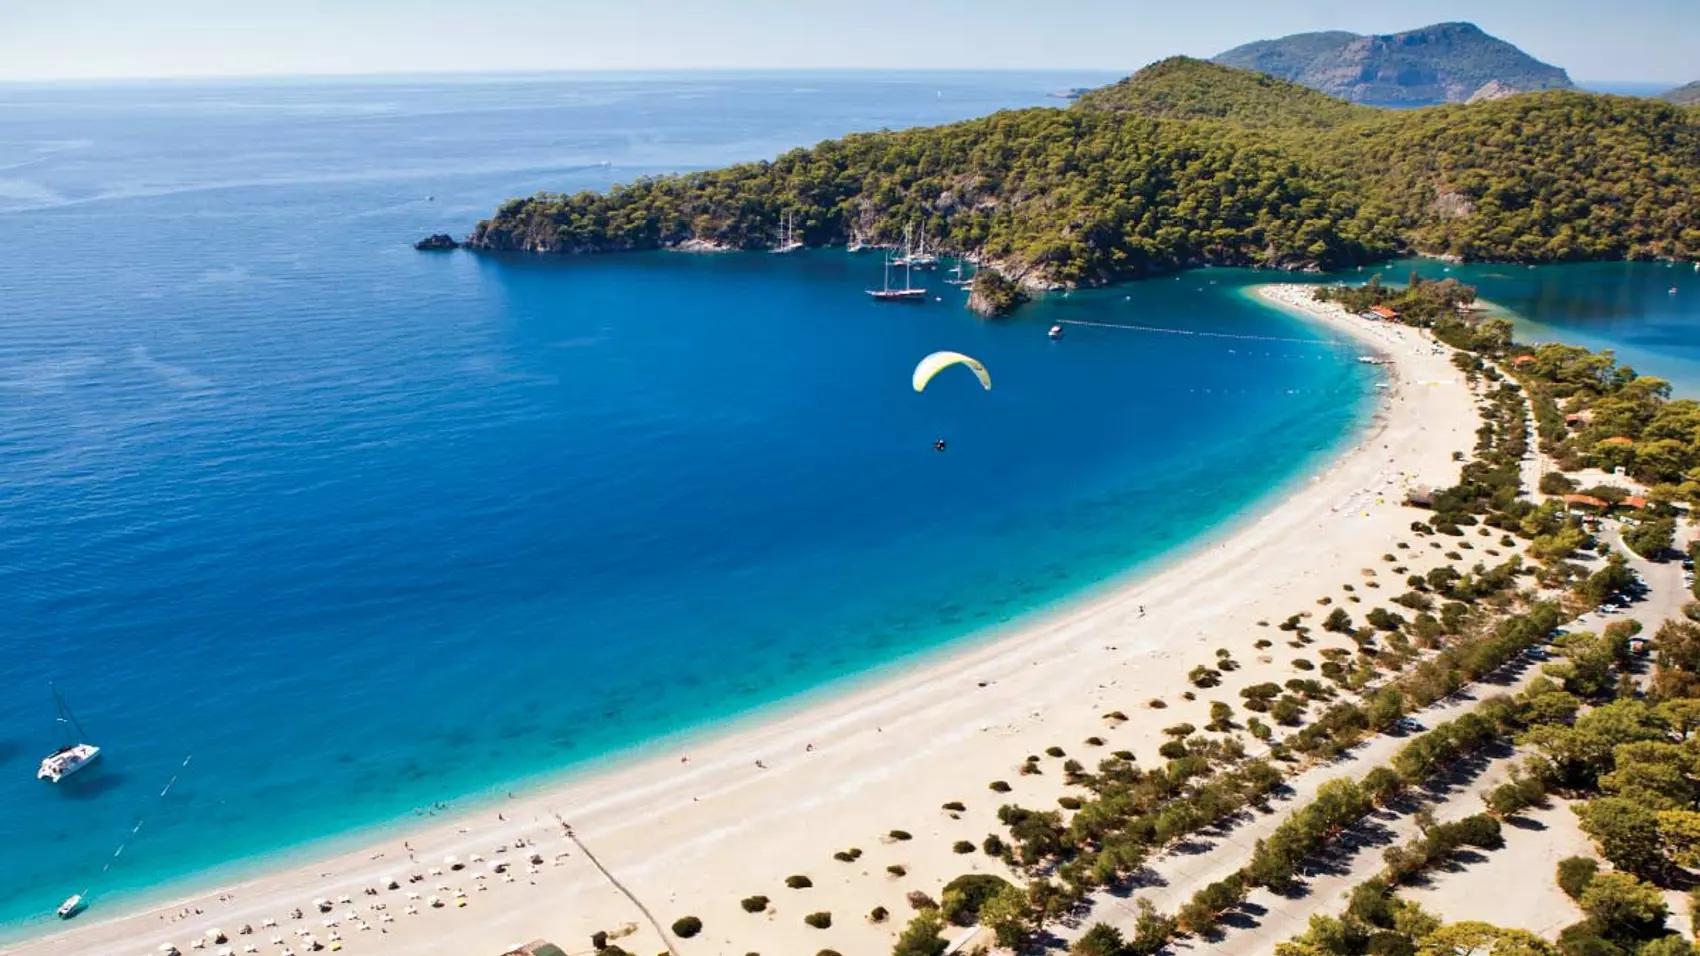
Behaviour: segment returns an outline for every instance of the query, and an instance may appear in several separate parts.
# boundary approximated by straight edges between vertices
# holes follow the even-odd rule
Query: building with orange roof
[[[1611,506],[1609,502],[1593,496],[1582,494],[1568,494],[1563,496],[1563,500],[1569,510],[1590,510],[1601,512],[1608,510]]]
[[[1368,311],[1372,315],[1377,318],[1384,320],[1396,320],[1399,316],[1399,312],[1389,307],[1380,305],[1376,305],[1371,307]]]
[[[1532,354],[1523,354],[1516,356],[1513,360],[1513,365],[1517,367],[1522,367],[1537,361],[1537,357]]]

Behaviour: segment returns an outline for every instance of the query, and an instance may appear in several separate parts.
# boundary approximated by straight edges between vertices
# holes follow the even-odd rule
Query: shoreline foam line
[[[1387,351],[1397,373],[1373,416],[1322,469],[1241,517],[1222,538],[1187,550],[1183,559],[1139,572],[1057,611],[1028,618],[992,639],[966,641],[828,696],[652,748],[643,758],[573,778],[309,865],[279,868],[234,886],[11,946],[14,956],[140,952],[269,918],[290,932],[289,912],[320,898],[350,898],[365,918],[379,919],[367,906],[383,902],[395,918],[378,932],[346,933],[349,956],[489,951],[539,936],[569,945],[642,919],[562,835],[557,812],[664,922],[692,914],[721,948],[770,952],[877,951],[901,927],[861,919],[876,904],[898,913],[906,890],[932,893],[964,870],[997,871],[995,860],[953,852],[952,842],[976,842],[995,827],[997,804],[1056,805],[1062,774],[1018,775],[1022,755],[1057,746],[1075,752],[1088,735],[1151,758],[1167,723],[1204,720],[1211,696],[1234,700],[1236,687],[1283,674],[1279,649],[1253,651],[1260,623],[1284,618],[1373,563],[1410,520],[1395,501],[1400,485],[1443,483],[1457,474],[1451,454],[1472,444],[1477,417],[1467,388],[1408,388],[1426,379],[1457,386],[1447,355],[1413,329],[1369,329],[1352,317],[1316,314],[1315,321]],[[384,876],[416,873],[425,892],[466,891],[468,903],[404,915],[404,890],[366,895]],[[1193,702],[1180,698],[1191,665],[1210,659],[1212,647],[1228,648],[1246,664]],[[439,860],[504,859],[508,873],[477,880]],[[770,896],[780,916],[743,913],[741,897]],[[622,947],[658,951],[665,941],[640,928]],[[814,930],[800,920],[808,910],[835,913],[831,931]],[[865,848],[866,859],[848,865],[832,857],[849,847]],[[813,889],[789,891],[784,882],[792,874],[811,876]],[[1108,728],[1102,714],[1115,707],[1135,717]],[[1010,793],[988,794],[990,780],[1008,780]],[[889,865],[903,867],[904,877],[873,876]],[[965,802],[960,814],[941,814],[941,803]],[[1142,709],[1160,697],[1166,710]]]

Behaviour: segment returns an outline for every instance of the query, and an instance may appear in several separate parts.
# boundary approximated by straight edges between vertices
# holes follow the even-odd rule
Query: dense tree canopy
[[[1523,261],[1659,256],[1700,258],[1700,114],[1655,101],[1560,92],[1414,111],[1388,112],[1353,106],[1280,81],[1192,60],[1176,59],[1154,65],[1121,83],[1090,94],[1074,107],[1018,110],[942,127],[856,135],[725,169],[641,180],[603,193],[549,194],[509,201],[471,237],[475,248],[575,252],[660,248],[694,240],[737,248],[766,248],[789,213],[808,245],[898,241],[907,227],[919,227],[934,247],[974,255],[1037,283],[1094,284],[1208,263],[1298,268],[1348,266],[1414,250]]]

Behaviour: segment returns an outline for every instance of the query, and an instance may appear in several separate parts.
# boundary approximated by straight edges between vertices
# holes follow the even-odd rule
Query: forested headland
[[[477,227],[468,244],[477,249],[575,253],[667,248],[689,243],[741,249],[769,248],[788,214],[807,246],[899,242],[907,226],[923,231],[930,248],[976,257],[1033,287],[1095,285],[1204,265],[1244,266],[1302,270],[1342,268],[1411,253],[1522,262],[1664,257],[1700,261],[1700,112],[1656,101],[1558,90],[1402,112],[1361,107],[1264,75],[1176,57],[1085,96],[1070,107],[1015,110],[947,126],[852,135],[762,161],[712,171],[648,178],[605,191],[511,199]]]

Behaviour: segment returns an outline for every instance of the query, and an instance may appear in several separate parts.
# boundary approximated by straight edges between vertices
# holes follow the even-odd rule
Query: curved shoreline
[[[1021,756],[1097,734],[1145,756],[1162,740],[1157,726],[1193,718],[1209,701],[1183,702],[1186,671],[1220,644],[1249,660],[1258,619],[1280,618],[1311,604],[1309,594],[1288,595],[1301,580],[1351,575],[1377,557],[1386,528],[1399,529],[1398,503],[1384,500],[1393,470],[1439,484],[1456,474],[1451,451],[1470,447],[1476,421],[1466,389],[1414,388],[1453,375],[1450,365],[1413,330],[1377,328],[1287,299],[1292,286],[1261,287],[1254,293],[1386,353],[1396,376],[1373,420],[1333,462],[1259,514],[1261,504],[1225,524],[1225,538],[1210,537],[993,638],[957,643],[889,674],[885,669],[825,689],[826,695],[658,743],[614,768],[569,775],[512,801],[496,800],[440,826],[391,837],[310,866],[293,866],[232,887],[224,903],[217,891],[16,945],[8,953],[92,953],[186,941],[210,925],[233,928],[271,915],[289,929],[286,912],[317,897],[350,895],[365,909],[363,890],[383,875],[425,870],[446,854],[487,853],[520,837],[539,842],[547,859],[539,873],[471,895],[471,913],[449,918],[433,910],[347,941],[349,953],[500,952],[499,946],[542,936],[569,943],[633,919],[578,853],[555,862],[564,845],[552,814],[559,809],[602,858],[667,920],[690,913],[705,918],[704,941],[736,931],[745,949],[797,952],[827,944],[857,951],[888,943],[895,926],[870,926],[855,918],[871,906],[862,870],[901,861],[911,873],[901,887],[936,893],[944,881],[968,868],[997,872],[996,862],[923,844],[923,832],[977,841],[987,832],[996,802],[1054,803],[1058,780],[1016,777]],[[737,910],[739,896],[771,894],[787,914],[781,923]],[[812,873],[817,887],[794,906],[780,882],[789,873]],[[839,913],[830,934],[805,928],[798,917],[803,906]],[[831,853],[852,846],[867,847],[869,861],[855,866],[831,861]],[[970,804],[961,821],[944,818],[937,808],[948,799]],[[1114,706],[1134,718],[1111,732],[1099,715]],[[1005,798],[987,795],[986,780],[1009,779],[1016,791]],[[878,837],[894,826],[916,830],[914,845]],[[1151,696],[1167,699],[1163,714],[1134,713]],[[1228,679],[1267,677],[1270,671],[1247,666]],[[205,910],[180,923],[165,923],[167,912]],[[418,866],[407,865],[403,838],[417,850]],[[660,947],[647,933],[626,948]],[[451,881],[471,890],[475,883],[463,873]],[[884,905],[902,895],[884,886]],[[1232,685],[1206,696],[1232,697]]]

